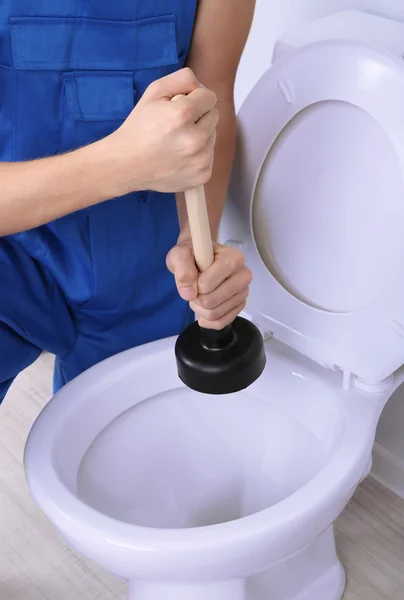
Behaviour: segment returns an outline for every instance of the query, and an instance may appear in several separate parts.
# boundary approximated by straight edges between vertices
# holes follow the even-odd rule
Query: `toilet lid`
[[[224,242],[241,246],[254,276],[247,310],[262,329],[324,365],[350,372],[371,383],[379,383],[404,364],[404,67],[398,59],[372,47],[356,43],[336,41],[311,44],[285,57],[266,72],[247,98],[239,113],[239,143],[221,235]]]

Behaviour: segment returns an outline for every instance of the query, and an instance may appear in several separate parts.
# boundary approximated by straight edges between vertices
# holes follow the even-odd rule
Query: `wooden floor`
[[[22,464],[23,447],[30,425],[50,394],[52,359],[46,355],[18,378],[0,411],[0,600],[101,600],[123,599],[124,585],[74,554],[60,541],[59,537],[35,507],[26,488]],[[348,584],[344,600],[402,600],[404,596],[404,501],[384,489],[371,479],[367,479],[337,524],[338,550],[348,572]]]

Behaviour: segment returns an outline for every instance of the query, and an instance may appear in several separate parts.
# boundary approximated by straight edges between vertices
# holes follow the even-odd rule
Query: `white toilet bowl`
[[[226,397],[203,396],[187,389],[178,380],[171,338],[120,354],[94,367],[63,388],[46,407],[33,428],[26,447],[25,463],[29,486],[39,506],[71,546],[130,583],[130,598],[232,599],[318,599],[320,588],[324,600],[337,600],[341,595],[345,579],[335,551],[331,525],[345,506],[368,467],[378,417],[386,399],[386,393],[370,395],[354,388],[348,391],[338,385],[338,377],[273,341],[267,344],[268,366],[262,378],[246,391]],[[306,585],[307,596],[300,596]]]
[[[376,426],[384,404],[404,379],[404,243],[402,233],[404,218],[404,116],[404,66],[390,54],[367,45],[337,40],[302,46],[273,65],[253,90],[239,113],[239,146],[222,233],[227,241],[242,247],[254,274],[248,312],[266,335],[267,365],[263,377],[247,390],[227,397],[210,397],[190,391],[181,384],[176,373],[173,339],[162,340],[118,355],[92,368],[67,385],[52,399],[34,424],[27,443],[25,463],[29,487],[40,508],[71,546],[128,582],[130,600],[340,600],[346,579],[335,549],[332,525],[368,472]]]

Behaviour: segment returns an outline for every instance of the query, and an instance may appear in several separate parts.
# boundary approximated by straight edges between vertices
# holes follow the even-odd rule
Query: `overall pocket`
[[[62,103],[60,150],[65,151],[87,144],[105,137],[115,129],[127,118],[135,104],[134,78],[132,71],[118,71],[114,72],[100,71],[78,71],[61,74],[64,90],[64,96]]]
[[[171,14],[131,21],[116,21],[100,19],[57,17],[10,17],[10,25],[14,67],[16,71],[16,97],[15,160],[23,160],[63,152],[104,137],[117,128],[129,114],[135,104],[136,96],[140,95],[151,81],[177,69],[180,63],[177,50],[175,16]]]

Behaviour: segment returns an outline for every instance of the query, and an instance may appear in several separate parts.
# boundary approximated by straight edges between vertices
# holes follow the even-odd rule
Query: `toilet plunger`
[[[200,327],[195,321],[181,333],[176,342],[175,351],[177,363],[178,375],[186,386],[201,393],[214,394],[227,394],[237,392],[250,386],[263,372],[266,361],[263,339],[259,329],[247,319],[237,316],[232,324],[219,331]],[[201,273],[215,262],[205,196],[204,187],[200,186],[185,192],[186,203],[196,265]]]

